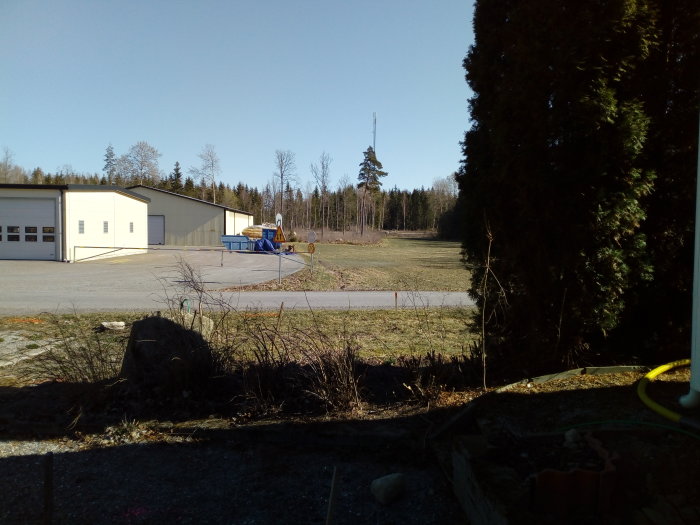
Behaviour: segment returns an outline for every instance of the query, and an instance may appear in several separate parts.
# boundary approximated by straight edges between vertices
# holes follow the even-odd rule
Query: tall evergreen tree
[[[194,182],[192,178],[188,176],[185,180],[183,187],[182,194],[188,196],[192,197],[196,197],[196,190]]]
[[[170,175],[169,180],[170,191],[177,193],[181,193],[183,190],[182,172],[178,161],[176,161],[173,170]]]
[[[107,184],[112,184],[116,175],[117,171],[117,159],[111,142],[106,149],[104,159],[105,163],[103,168],[103,172],[106,178]]]
[[[368,195],[372,195],[380,189],[382,185],[380,179],[389,174],[383,170],[383,165],[377,158],[373,148],[370,145],[363,154],[364,158],[360,165],[360,170],[358,176],[359,182],[357,186],[362,192],[360,226],[362,236],[366,222]]]
[[[577,355],[618,324],[629,289],[651,275],[640,225],[646,216],[640,201],[650,193],[654,173],[644,167],[640,157],[650,122],[636,91],[628,89],[633,73],[648,56],[655,37],[653,12],[648,1],[596,0],[589,2],[562,2],[558,0],[527,0],[498,2],[477,0],[474,20],[475,42],[464,63],[474,95],[470,102],[473,124],[462,143],[465,156],[458,180],[469,226],[464,243],[465,260],[475,267],[471,291],[477,299],[488,332],[496,342],[507,340],[512,348],[528,351],[531,365],[537,355],[548,361]]]
[[[695,219],[695,190],[698,154],[698,117],[700,109],[700,3],[695,0],[656,1],[657,44],[651,48],[649,59],[635,72],[632,89],[639,92],[650,120],[650,127],[643,155],[644,166],[656,173],[653,192],[645,202],[648,212],[647,220],[641,226],[648,239],[648,250],[654,270],[654,279],[635,290],[639,293],[629,299],[625,325],[615,343],[634,346],[636,355],[646,348],[650,353],[662,352],[666,355],[649,355],[650,361],[686,356],[691,326],[691,295],[693,275],[693,254]]]

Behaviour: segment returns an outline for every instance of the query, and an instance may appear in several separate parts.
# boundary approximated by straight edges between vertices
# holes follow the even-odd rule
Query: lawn
[[[422,355],[432,351],[448,355],[457,355],[467,351],[477,338],[469,329],[469,319],[473,308],[432,308],[415,305],[415,307],[382,310],[306,311],[302,310],[282,311],[270,312],[256,311],[230,312],[226,325],[233,339],[241,341],[254,332],[276,333],[288,340],[317,335],[335,343],[350,342],[358,349],[359,356],[391,362],[400,356]],[[18,352],[62,340],[75,338],[90,346],[99,339],[104,344],[124,347],[132,322],[148,314],[126,313],[63,315],[56,316],[44,314],[29,318],[21,317],[0,317],[0,336],[7,339]],[[99,332],[100,321],[126,321],[126,329],[122,332]]]
[[[339,290],[401,290],[464,291],[468,289],[470,274],[461,262],[460,243],[427,239],[387,238],[376,244],[317,244],[313,260],[313,273],[310,267],[284,279],[281,285],[274,281],[251,287],[260,290],[311,290],[316,291]],[[296,250],[300,252],[308,251],[306,243],[295,243]],[[306,255],[307,263],[311,262],[310,256]]]

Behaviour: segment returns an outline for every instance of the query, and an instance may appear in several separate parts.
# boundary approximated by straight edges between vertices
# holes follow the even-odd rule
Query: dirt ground
[[[473,409],[461,421],[462,429],[453,431],[464,436],[462,445],[473,459],[472,463],[487,492],[507,510],[502,511],[512,523],[596,523],[650,525],[700,523],[700,487],[696,468],[700,463],[700,432],[680,426],[656,414],[641,402],[635,391],[642,372],[627,372],[603,375],[583,375],[536,384],[525,382],[496,395],[482,397],[473,404]],[[677,398],[688,392],[689,369],[681,368],[667,372],[648,385],[647,392],[653,400],[674,411],[698,420],[700,414],[682,410]],[[481,438],[488,442],[488,448],[479,448]]]
[[[641,373],[622,373],[599,376],[578,376],[540,384],[524,383],[466,404],[473,393],[445,393],[433,408],[405,402],[365,408],[364,412],[329,418],[289,414],[278,418],[251,419],[242,414],[224,414],[226,403],[188,399],[144,403],[135,419],[125,419],[123,413],[134,400],[109,401],[96,396],[88,407],[78,405],[85,396],[84,386],[48,382],[34,387],[0,388],[0,523],[40,523],[42,519],[45,453],[53,451],[53,523],[323,523],[326,519],[334,467],[337,473],[332,523],[433,523],[438,524],[465,523],[465,516],[453,492],[450,455],[453,444],[467,439],[481,481],[512,523],[633,523],[642,525],[668,523],[700,523],[700,492],[695,471],[687,466],[700,465],[698,436],[673,425],[642,405],[634,390]],[[610,498],[583,509],[575,502],[561,503],[561,493],[534,492],[538,472],[603,472],[605,468],[598,453],[565,446],[567,441],[583,441],[588,432],[609,453],[614,470],[614,490]],[[665,406],[676,407],[676,398],[687,390],[688,369],[667,373],[649,386],[649,395]],[[407,485],[401,498],[389,505],[378,504],[368,488],[374,479],[395,472],[404,473]],[[80,412],[76,426],[69,427]]]
[[[333,418],[290,415],[253,420],[241,415],[226,414],[226,403],[187,399],[145,403],[140,410],[130,410],[134,420],[123,416],[132,400],[123,400],[106,406],[97,395],[88,406],[80,403],[87,396],[83,386],[60,383],[46,383],[31,387],[0,389],[0,523],[43,523],[46,453],[53,452],[53,523],[77,524],[150,523],[229,523],[254,524],[281,523],[326,523],[334,468],[336,476],[332,523],[437,524],[464,523],[464,517],[446,476],[425,439],[430,429],[449,415],[445,411],[426,411],[424,407],[396,405]],[[381,505],[369,491],[372,480],[398,471],[405,476],[405,490],[397,502]]]

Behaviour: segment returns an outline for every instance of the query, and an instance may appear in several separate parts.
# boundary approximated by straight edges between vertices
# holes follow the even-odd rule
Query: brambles
[[[32,381],[60,381],[76,383],[97,383],[104,380],[117,377],[126,342],[126,336],[103,333],[97,330],[90,319],[76,314],[70,318],[50,316],[48,322],[48,330],[55,335],[51,342],[45,344],[45,351],[22,363],[20,376],[24,379]],[[26,347],[35,346],[39,348],[37,343]]]

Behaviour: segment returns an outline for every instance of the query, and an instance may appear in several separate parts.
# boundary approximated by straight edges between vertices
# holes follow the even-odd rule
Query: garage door
[[[148,245],[164,245],[165,237],[164,215],[148,215]]]
[[[13,259],[56,260],[57,244],[59,240],[55,223],[55,199],[5,198],[0,198],[0,259]]]

